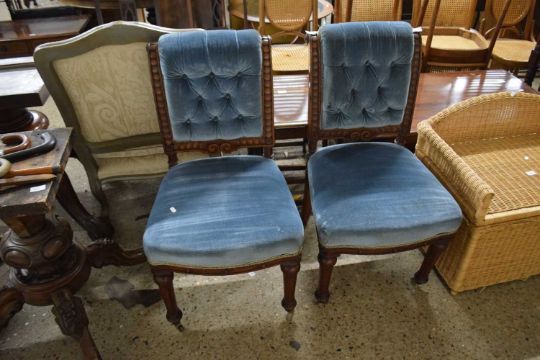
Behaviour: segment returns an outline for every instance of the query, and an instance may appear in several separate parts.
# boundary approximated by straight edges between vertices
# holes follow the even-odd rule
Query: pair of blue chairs
[[[224,30],[163,35],[157,44],[148,45],[156,105],[165,150],[171,167],[161,183],[144,235],[144,249],[167,310],[167,320],[179,327],[182,314],[176,303],[173,285],[174,272],[208,275],[230,275],[280,265],[284,279],[283,307],[289,312],[296,306],[295,289],[304,238],[302,218],[296,208],[283,176],[270,157],[274,141],[273,116],[273,98],[270,39],[252,30],[234,31]],[[319,242],[320,279],[316,297],[321,302],[328,302],[330,277],[339,253],[380,254],[408,250],[430,244],[424,263],[414,277],[418,283],[426,282],[436,260],[461,222],[461,211],[452,197],[414,155],[399,144],[381,142],[349,142],[353,140],[371,140],[380,136],[396,138],[399,143],[410,130],[419,73],[421,47],[420,38],[408,24],[399,22],[329,24],[310,36],[311,57],[308,182],[302,215],[305,223],[313,211]],[[265,156],[231,156],[213,157],[177,164],[177,151],[206,151],[212,155],[221,155],[243,147],[263,147]],[[318,140],[340,139],[345,143],[316,150]]]

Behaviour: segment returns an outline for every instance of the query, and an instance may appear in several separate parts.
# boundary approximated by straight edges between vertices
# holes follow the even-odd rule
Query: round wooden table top
[[[253,22],[259,22],[259,0],[247,0],[248,14],[248,21]],[[325,0],[318,0],[318,18],[320,19],[332,14],[333,10],[332,4]],[[230,14],[243,20],[243,0],[230,0],[230,8],[229,10]],[[270,22],[267,18],[265,22]]]

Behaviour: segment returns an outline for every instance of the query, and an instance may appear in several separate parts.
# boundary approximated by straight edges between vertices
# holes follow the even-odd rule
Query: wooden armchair
[[[453,292],[460,292],[512,280],[521,279],[540,273],[540,120],[540,95],[525,93],[498,93],[469,99],[445,110],[419,125],[416,154],[456,198],[466,217],[456,236],[436,264],[437,269]]]
[[[153,176],[162,176],[167,170],[167,159],[163,152],[152,92],[148,59],[146,55],[146,42],[157,40],[161,35],[176,31],[143,23],[118,21],[102,25],[71,39],[40,45],[36,50],[34,56],[36,66],[55,102],[58,107],[66,126],[74,128],[74,152],[85,168],[92,192],[102,205],[102,215],[108,215],[108,207],[102,184],[109,181],[137,179]]]
[[[422,72],[437,71],[449,71],[475,69],[484,69],[488,66],[495,43],[511,0],[505,0],[505,6],[494,30],[491,41],[487,41],[480,33],[472,28],[476,6],[476,0],[471,1],[467,0],[423,0],[419,13],[415,20],[415,24],[422,27],[426,34],[423,38],[423,63]],[[418,8],[419,2],[414,2]],[[415,13],[419,11],[415,9]]]
[[[402,14],[402,0],[335,0],[334,5],[334,23],[345,22],[378,21],[397,21],[401,20]]]

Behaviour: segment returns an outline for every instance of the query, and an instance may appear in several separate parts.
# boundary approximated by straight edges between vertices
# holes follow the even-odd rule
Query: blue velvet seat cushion
[[[409,24],[404,22],[356,22],[324,25],[320,30],[324,85],[323,87],[321,129],[344,129],[365,127],[369,128],[401,124],[407,103],[414,49],[414,41],[413,30]]]
[[[160,36],[158,48],[162,73],[173,137],[175,141],[207,141],[217,139],[229,140],[245,137],[260,137],[262,133],[261,71],[262,67],[261,36],[254,30],[233,31],[229,30],[204,31],[175,33]]]
[[[233,156],[227,157],[202,159],[179,164],[170,169],[162,181],[148,221],[143,240],[144,250],[150,265],[171,265],[200,268],[216,268],[235,267],[262,262],[275,258],[299,254],[303,243],[303,227],[299,214],[283,176],[272,160],[257,156]]]
[[[308,167],[312,206],[320,242],[324,247],[381,248],[412,244],[440,235],[454,233],[461,223],[462,213],[455,200],[439,182],[412,153],[399,145],[388,143],[355,143],[325,147],[314,154],[309,160]]]

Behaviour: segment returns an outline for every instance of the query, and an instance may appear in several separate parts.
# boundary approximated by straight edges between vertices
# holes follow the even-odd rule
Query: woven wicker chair
[[[529,59],[530,54],[536,44],[532,35],[534,11],[536,0],[513,0],[503,22],[500,35],[506,38],[499,38],[493,50],[492,57],[492,67],[501,67],[516,72],[526,67]],[[481,31],[495,23],[497,18],[501,15],[506,0],[489,0],[486,4],[484,19],[483,18]],[[492,27],[483,32],[486,37],[490,36],[494,29],[493,25]]]
[[[345,22],[378,21],[397,21],[401,20],[402,14],[402,0],[335,0],[334,4],[335,8],[334,17],[334,23]]]
[[[297,44],[296,40],[305,38],[305,34],[302,32],[310,22],[310,18],[314,19],[318,19],[318,0],[259,0],[259,18],[263,19],[267,18],[272,26],[280,31],[272,34],[273,41],[281,37],[294,37],[293,41],[288,44],[274,44],[272,47],[272,59],[273,71],[275,74],[292,73],[307,73],[309,69],[309,49],[307,44]],[[259,32],[263,35],[267,33],[265,21],[260,21],[259,28]],[[318,30],[318,21],[313,21],[312,31]]]
[[[416,8],[412,13],[420,12],[415,18],[414,24],[423,26],[426,34],[423,38],[423,72],[436,71],[447,71],[477,69],[484,69],[488,66],[493,48],[504,18],[511,0],[506,0],[505,6],[494,30],[492,40],[488,41],[477,31],[471,28],[474,18],[477,1],[461,0],[438,0],[432,1],[424,0],[419,11],[418,9],[418,1],[416,1]],[[426,29],[426,22],[430,23]]]
[[[465,216],[464,221],[456,236],[436,264],[437,269],[453,292],[459,292],[517,279],[523,279],[540,273],[540,123],[540,96],[535,94],[517,93],[498,93],[473,98],[452,106],[419,125],[416,154],[458,200]]]

